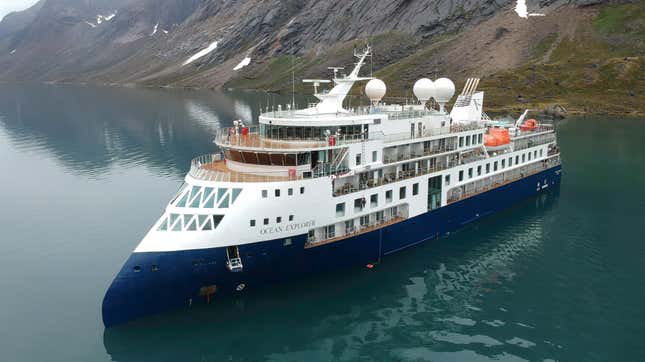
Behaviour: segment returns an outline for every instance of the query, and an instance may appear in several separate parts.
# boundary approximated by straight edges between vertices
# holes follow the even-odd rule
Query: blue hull
[[[526,178],[386,227],[328,244],[304,249],[307,234],[291,237],[291,245],[285,245],[285,239],[279,239],[239,246],[244,266],[241,272],[230,272],[226,266],[226,248],[219,248],[184,251],[144,253],[132,253],[104,296],[102,311],[105,327],[117,325],[145,316],[207,302],[207,298],[199,290],[206,286],[216,285],[215,298],[239,292],[240,287],[257,289],[274,283],[345,267],[377,262],[384,256],[454,231],[471,222],[504,209],[522,200],[554,187],[560,182],[561,167],[557,166]],[[538,183],[549,187],[536,187]],[[157,266],[158,270],[152,270],[153,265]],[[140,267],[140,271],[135,271],[135,266]]]

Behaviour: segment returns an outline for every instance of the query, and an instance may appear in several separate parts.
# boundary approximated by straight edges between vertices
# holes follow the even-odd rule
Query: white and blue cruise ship
[[[136,248],[113,281],[103,300],[103,322],[108,327],[167,310],[185,308],[221,297],[308,275],[348,267],[380,263],[388,255],[456,230],[470,223],[559,184],[561,171],[559,152],[553,125],[525,119],[526,111],[516,122],[504,123],[491,121],[482,110],[484,92],[477,91],[478,79],[468,79],[449,113],[444,107],[455,94],[454,84],[448,79],[421,79],[414,84],[415,104],[395,105],[381,102],[387,88],[381,80],[359,76],[359,71],[371,53],[369,47],[357,55],[357,64],[347,76],[335,67],[333,80],[304,80],[313,84],[318,102],[300,111],[288,106],[261,114],[258,127],[236,122],[234,127],[219,130],[215,139],[221,153],[201,156],[193,160],[184,184],[168,204],[165,211]],[[369,80],[364,89],[372,105],[353,109],[344,107],[344,100],[355,82]],[[334,86],[328,90],[320,90],[327,82]],[[429,101],[439,107],[429,107]]]

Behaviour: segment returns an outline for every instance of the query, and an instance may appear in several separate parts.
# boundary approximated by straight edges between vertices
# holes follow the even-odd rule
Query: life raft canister
[[[510,143],[510,138],[509,134],[508,129],[495,127],[488,130],[488,134],[484,135],[484,142],[485,146],[494,147],[505,145]]]
[[[520,130],[525,131],[530,131],[534,130],[538,128],[538,122],[534,119],[528,119],[521,125],[520,126]]]

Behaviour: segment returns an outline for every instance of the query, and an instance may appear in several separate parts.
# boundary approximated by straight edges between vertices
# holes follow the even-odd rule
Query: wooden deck
[[[221,160],[203,164],[199,167],[200,171],[207,171],[203,173],[209,180],[218,181],[245,182],[271,182],[288,181],[294,179],[287,176],[269,175],[259,175],[248,173],[233,171],[228,168],[224,160]]]
[[[385,222],[363,228],[352,233],[346,234],[342,236],[332,238],[320,241],[310,242],[306,242],[304,246],[305,249],[316,247],[328,244],[355,236],[367,233],[405,220],[405,218],[397,216]]]

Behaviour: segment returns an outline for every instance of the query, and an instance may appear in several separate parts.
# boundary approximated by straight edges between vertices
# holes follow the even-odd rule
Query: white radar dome
[[[431,98],[435,96],[435,84],[430,79],[426,78],[421,78],[415,82],[413,88],[413,92],[415,96],[421,103],[425,103]]]
[[[365,93],[370,100],[376,102],[380,101],[386,92],[386,85],[382,80],[378,79],[372,79],[366,84],[365,89]]]
[[[453,82],[449,79],[445,78],[439,78],[434,82],[435,88],[435,100],[439,103],[447,103],[453,96],[455,92],[455,86]]]

